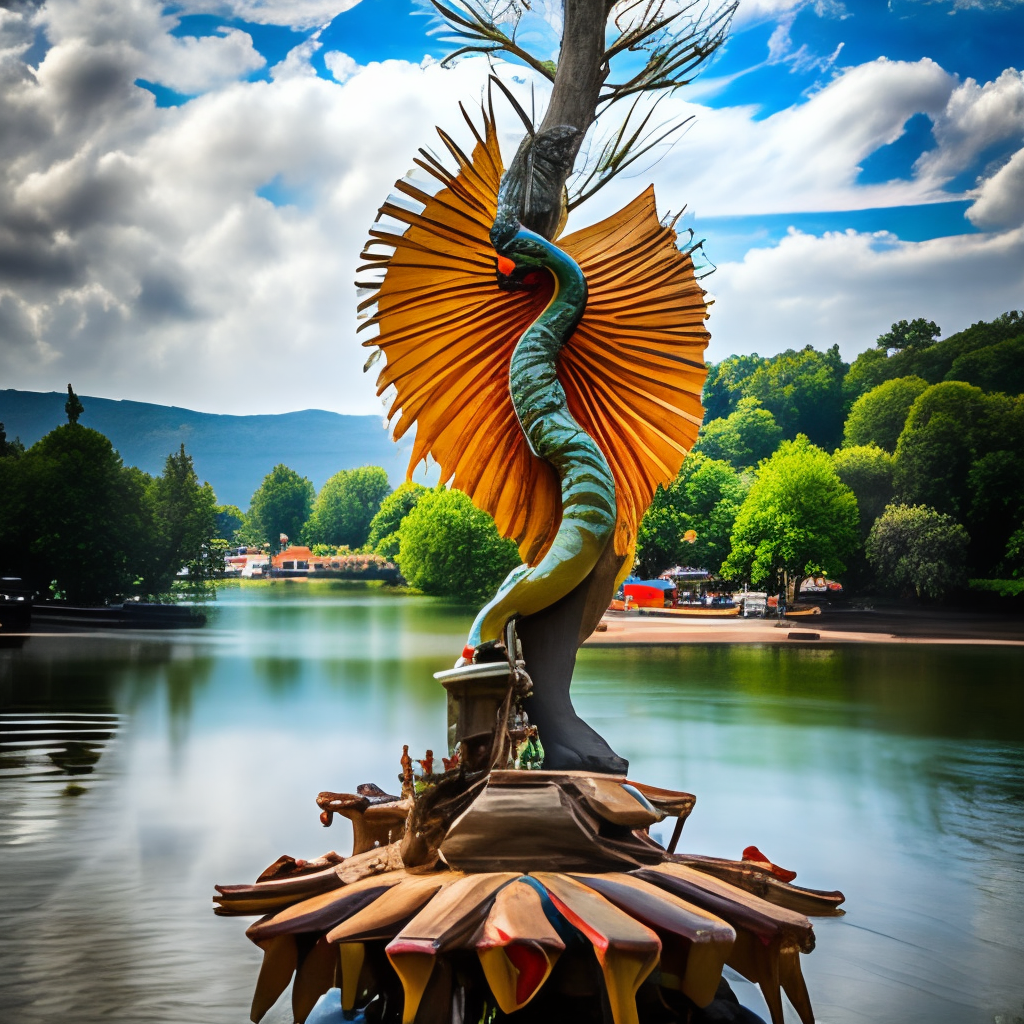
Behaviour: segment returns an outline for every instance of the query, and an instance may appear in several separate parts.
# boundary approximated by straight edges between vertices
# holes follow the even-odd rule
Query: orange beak
[[[516,267],[515,262],[506,257],[499,255],[497,259],[497,269],[499,273],[504,276],[509,276],[515,271]]]

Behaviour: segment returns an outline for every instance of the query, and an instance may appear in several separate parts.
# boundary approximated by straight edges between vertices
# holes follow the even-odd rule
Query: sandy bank
[[[812,643],[819,644],[872,643],[904,644],[1024,646],[1024,622],[1018,617],[1004,617],[952,612],[888,611],[881,612],[841,611],[779,623],[773,619],[670,619],[610,614],[603,619],[606,630],[592,635],[586,642],[587,646],[613,645],[747,643],[776,644]]]

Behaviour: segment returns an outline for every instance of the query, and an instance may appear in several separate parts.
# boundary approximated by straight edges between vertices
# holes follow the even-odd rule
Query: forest
[[[710,366],[704,392],[705,418],[696,444],[674,482],[657,492],[639,529],[635,572],[652,577],[674,566],[704,568],[732,584],[774,589],[805,574],[823,574],[843,582],[848,592],[936,600],[974,588],[1012,596],[1024,587],[1024,314],[1014,310],[944,338],[936,323],[922,319],[896,323],[849,365],[837,348],[788,350],[773,356],[734,355]],[[396,562],[410,585],[426,593],[482,600],[519,561],[514,543],[500,538],[491,519],[459,491],[407,483],[392,491],[384,468],[371,466],[338,471],[317,492],[311,481],[281,463],[269,472],[245,509],[217,504],[211,486],[200,483],[184,446],[168,456],[163,474],[153,477],[124,464],[105,436],[77,423],[82,406],[69,387],[68,421],[27,449],[0,431],[0,570],[26,578],[44,595],[85,602],[166,595],[177,581],[215,577],[229,544],[275,550],[285,542],[310,544],[316,554],[374,553]]]

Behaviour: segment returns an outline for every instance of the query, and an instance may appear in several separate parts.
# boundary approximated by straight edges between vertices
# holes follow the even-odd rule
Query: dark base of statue
[[[449,694],[450,756],[436,766],[431,752],[417,762],[403,753],[400,796],[366,783],[352,793],[323,792],[317,798],[325,826],[339,813],[354,825],[353,855],[344,858],[333,852],[309,862],[281,856],[251,885],[217,886],[216,913],[256,917],[246,934],[264,952],[250,1018],[259,1022],[291,984],[292,1016],[300,1024],[332,1012],[324,994],[340,988],[335,1018],[389,1024],[460,1024],[571,1021],[583,1024],[701,1024],[760,1021],[737,1001],[721,975],[726,965],[760,987],[774,1024],[782,1024],[784,996],[805,1024],[815,1021],[799,962],[815,945],[808,914],[835,914],[843,895],[793,886],[794,873],[774,865],[753,846],[737,861],[674,852],[695,797],[645,784],[610,769],[623,763],[578,718],[553,741],[534,723],[552,709],[564,715],[565,704],[537,705],[521,658],[477,663],[437,674]],[[668,818],[677,819],[667,849],[650,836],[650,827]],[[568,758],[572,767],[550,769],[550,757]],[[579,770],[591,755],[599,767]]]

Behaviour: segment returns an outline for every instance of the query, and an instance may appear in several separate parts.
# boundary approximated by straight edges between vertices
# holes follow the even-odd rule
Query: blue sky
[[[0,375],[7,386],[52,390],[73,376],[80,392],[235,412],[278,411],[313,406],[354,413],[379,409],[354,331],[353,277],[359,248],[377,207],[437,124],[459,132],[458,102],[476,103],[488,70],[478,58],[444,71],[436,62],[448,49],[408,0],[183,0],[50,0],[10,8],[0,20],[0,181]],[[674,147],[602,192],[573,215],[576,226],[608,215],[653,181],[662,208],[680,210],[719,270],[705,281],[714,299],[709,356],[837,343],[850,359],[897,319],[927,316],[949,333],[1024,302],[1024,0],[859,0],[742,0],[728,43],[697,81],[662,105],[665,116],[692,119]],[[557,32],[537,13],[520,26],[543,55],[557,56]],[[497,71],[529,103],[531,84],[541,108],[546,88],[525,68],[504,64]],[[505,149],[516,145],[516,126],[502,122]]]
[[[868,63],[881,57],[910,63],[929,58],[961,78],[989,82],[1015,62],[1023,65],[1024,3],[960,4],[922,0],[861,0],[855,3],[805,4],[746,16],[742,8],[728,43],[701,79],[702,102],[710,108],[753,107],[755,121],[799,104],[826,83],[839,67]],[[451,48],[429,30],[435,23],[414,0],[363,0],[320,27],[299,29],[203,14],[183,14],[171,34],[178,36],[214,36],[228,25],[249,33],[266,65],[248,75],[250,80],[270,80],[270,69],[305,39],[321,44],[309,61],[319,76],[333,80],[323,55],[338,49],[362,65],[390,59],[419,63],[425,56],[442,59]],[[977,232],[965,215],[970,202],[963,197],[990,163],[1008,158],[1020,142],[1009,138],[981,151],[945,188],[949,201],[848,210],[792,211],[759,215],[722,215],[684,220],[708,240],[707,251],[716,262],[740,259],[750,247],[781,241],[790,228],[819,235],[826,231],[891,232],[907,242]],[[919,112],[908,119],[900,138],[873,151],[862,163],[857,182],[874,185],[912,177],[914,161],[936,145],[929,116]],[[159,105],[178,105],[189,97],[147,82]],[[276,181],[261,192],[266,198],[288,200]]]

